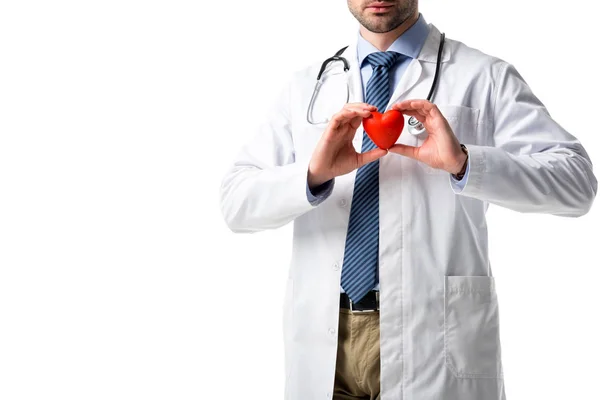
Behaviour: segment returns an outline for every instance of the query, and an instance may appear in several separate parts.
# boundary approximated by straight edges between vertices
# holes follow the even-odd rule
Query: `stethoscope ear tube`
[[[343,62],[344,68],[344,72],[347,72],[349,69],[349,65],[347,60],[343,57],[336,55],[334,55],[323,62],[317,77],[317,79],[319,82],[328,64],[333,61],[339,61]]]

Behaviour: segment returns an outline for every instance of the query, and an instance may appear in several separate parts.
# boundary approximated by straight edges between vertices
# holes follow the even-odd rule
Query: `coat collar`
[[[441,33],[434,24],[429,23],[429,33],[417,58],[417,60],[435,63],[437,62],[437,56],[441,37]],[[358,56],[357,52],[358,38],[358,34],[357,34],[343,53],[343,56],[347,58],[353,67],[358,65]],[[445,44],[442,56],[442,62],[446,62],[450,60],[452,51],[451,47],[446,42]]]
[[[441,33],[433,24],[429,24],[430,28],[429,34],[417,59],[421,61],[435,63],[437,62],[437,58],[441,37]],[[441,62],[447,62],[451,59],[452,49],[447,40],[446,40],[443,51],[442,58]]]
[[[440,32],[434,25],[430,23],[428,36],[417,58],[411,62],[411,67],[406,72],[400,84],[403,87],[393,95],[392,99],[397,98],[414,84],[422,72],[421,62],[428,63],[436,63],[441,36]],[[356,34],[342,55],[348,60],[350,73],[350,78],[349,83],[352,102],[363,102],[362,87],[360,69],[358,62],[357,48],[358,36]],[[446,39],[441,61],[443,63],[447,62],[451,59],[452,49]]]

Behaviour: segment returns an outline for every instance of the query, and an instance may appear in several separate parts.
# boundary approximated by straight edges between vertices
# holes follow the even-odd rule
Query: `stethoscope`
[[[317,122],[313,121],[312,117],[312,113],[316,97],[323,83],[323,74],[329,63],[339,61],[343,63],[346,83],[346,104],[349,100],[349,63],[341,54],[345,51],[348,46],[346,46],[335,53],[335,55],[327,59],[322,63],[307,111],[307,122],[312,125],[320,124],[330,122],[328,120]],[[427,99],[431,103],[438,83],[441,64],[441,58],[445,41],[445,35],[443,32],[441,35],[436,64],[436,68],[433,81]],[[409,133],[413,135],[418,136],[425,132],[425,128],[422,123],[415,118],[411,116],[407,123]]]

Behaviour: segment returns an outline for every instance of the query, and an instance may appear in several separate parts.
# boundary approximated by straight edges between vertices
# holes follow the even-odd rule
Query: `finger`
[[[427,116],[429,115],[431,110],[434,106],[433,104],[426,100],[412,100],[410,103],[414,110],[423,116]]]
[[[402,112],[407,111],[413,111],[424,110],[428,112],[431,108],[433,104],[426,100],[420,100],[407,100],[397,103],[393,104],[391,108]]]
[[[384,156],[388,153],[388,151],[380,148],[376,148],[371,150],[364,153],[359,153],[358,156],[358,168],[362,167],[362,166],[378,159]]]
[[[370,109],[356,108],[350,108],[347,110],[357,113],[357,115],[359,115],[363,118],[367,118],[371,116],[373,111],[369,110]]]
[[[411,100],[405,100],[403,101],[392,104],[393,105],[389,108],[392,109],[403,112],[406,111],[413,110],[412,106],[410,104]]]
[[[420,122],[425,122],[427,119],[429,123],[433,123],[440,119],[445,120],[444,116],[436,105],[432,103],[428,103],[423,106],[424,107],[414,111],[405,111],[404,114],[409,115],[415,116]],[[417,113],[413,114],[410,113]]]
[[[435,118],[445,118],[439,109],[435,104],[432,104],[432,107],[430,111],[431,116]]]
[[[425,113],[429,113],[432,108],[435,107],[434,104],[426,100],[411,100],[411,105],[415,110],[420,111],[424,111]]]
[[[424,116],[420,113],[417,111],[404,111],[403,114],[411,117],[415,117],[419,122],[425,122],[426,120],[425,116]]]
[[[363,118],[364,118],[371,113],[367,111],[356,111],[343,109],[343,110],[335,114],[334,115],[326,132],[326,137],[333,139],[346,133],[353,137]],[[346,129],[348,124],[350,124],[351,129]]]
[[[334,129],[339,128],[342,124],[346,124],[348,121],[357,116],[357,115],[356,111],[344,108],[333,116],[331,122],[333,124],[330,126]]]
[[[363,119],[363,117],[357,116],[349,122],[350,125],[352,129],[348,131],[348,136],[353,137],[354,137],[356,131],[361,124]]]
[[[368,103],[361,102],[357,102],[355,103],[347,103],[346,106],[353,107],[359,107],[364,109],[375,110],[377,109],[377,107],[373,105],[368,104]]]
[[[390,148],[389,151],[398,154],[414,159],[418,159],[418,147],[404,145],[402,144],[396,144]]]
[[[371,112],[367,110],[361,109],[344,109],[339,113],[339,120],[343,122],[341,123],[346,123],[350,121],[352,119],[358,116],[362,118],[365,118],[371,115]]]
[[[429,112],[426,110],[422,108],[418,109],[415,111],[422,116],[426,117],[427,116],[429,115]]]
[[[360,104],[355,104],[344,106],[344,110],[354,111],[363,113],[364,112],[368,113],[367,117],[371,115],[372,112],[376,111],[376,108],[371,106],[366,106],[359,103]]]
[[[333,116],[331,124],[331,129],[332,133],[337,133],[340,129],[344,125],[354,122],[352,126],[355,131],[362,121],[363,118],[366,118],[371,115],[371,111],[359,110],[353,110],[344,109]],[[356,120],[358,122],[356,125]]]
[[[395,110],[400,111],[405,115],[410,116],[417,118],[420,122],[424,122],[424,117],[423,113],[418,110],[413,109],[411,105],[409,104],[413,101],[411,100],[407,100],[409,101],[405,101],[393,104],[390,108]]]

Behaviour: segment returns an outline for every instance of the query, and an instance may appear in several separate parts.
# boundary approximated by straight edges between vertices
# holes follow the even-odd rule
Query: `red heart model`
[[[383,114],[379,112],[372,112],[371,116],[363,119],[363,126],[369,137],[379,148],[387,150],[395,144],[399,137],[404,127],[404,116],[400,111],[394,110],[389,110]]]

